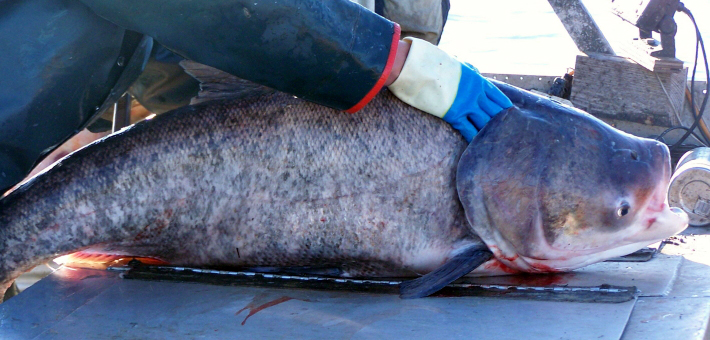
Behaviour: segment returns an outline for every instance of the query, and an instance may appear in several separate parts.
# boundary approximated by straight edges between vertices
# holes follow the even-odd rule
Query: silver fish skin
[[[467,223],[456,189],[456,165],[467,145],[461,136],[440,120],[408,106],[385,92],[376,97],[365,109],[354,115],[339,112],[278,93],[252,100],[212,102],[169,112],[99,141],[72,154],[0,201],[0,282],[6,286],[21,273],[56,256],[98,245],[108,251],[159,258],[172,264],[205,267],[293,267],[340,268],[343,277],[414,276],[432,271],[461,249],[481,242]]]

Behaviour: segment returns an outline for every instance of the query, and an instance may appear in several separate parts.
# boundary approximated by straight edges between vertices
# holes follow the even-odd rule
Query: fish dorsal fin
[[[200,82],[200,91],[196,97],[192,98],[191,105],[219,99],[242,99],[266,94],[274,92],[275,90],[238,77],[210,66],[202,64],[189,60],[183,60],[179,64],[188,74]]]
[[[493,256],[491,251],[485,245],[479,244],[474,244],[466,248],[461,252],[433,271],[419,278],[400,283],[400,297],[404,299],[419,298],[425,297],[438,291],[450,283],[467,274],[489,260]]]

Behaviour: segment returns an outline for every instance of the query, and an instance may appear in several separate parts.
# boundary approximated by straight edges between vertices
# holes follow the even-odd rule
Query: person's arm
[[[390,86],[399,76],[404,65],[406,59],[408,55],[410,47],[410,44],[404,41],[399,41],[397,50],[394,61],[393,66],[385,84],[385,86]]]
[[[411,44],[407,54],[405,62],[396,79],[387,87],[401,100],[428,113],[439,117],[448,122],[455,128],[460,131],[466,140],[470,142],[480,129],[495,115],[507,108],[513,106],[510,100],[496,87],[484,77],[480,75],[476,68],[467,63],[462,63],[437,47],[425,41],[414,38],[405,38],[405,42]]]
[[[471,66],[458,61],[428,42],[411,37],[399,42],[400,26],[348,1],[328,1],[316,2],[301,0],[262,1],[258,0],[217,0],[203,1],[181,0],[80,0],[101,16],[120,26],[152,36],[166,47],[187,58],[241,77],[314,102],[353,113],[366,105],[390,79],[395,79],[388,88],[404,102],[447,121],[469,141],[495,114],[512,105],[506,97]],[[390,74],[395,63],[404,60],[403,67]],[[403,43],[411,45],[408,54]],[[404,46],[398,54],[398,46]]]
[[[352,112],[364,106],[384,86],[394,61],[399,39],[399,26],[349,1],[316,1],[294,0],[267,1],[255,0],[217,0],[203,1],[181,0],[80,0],[100,16],[120,26],[151,36],[164,46],[189,59],[214,67],[242,78],[328,106]]]

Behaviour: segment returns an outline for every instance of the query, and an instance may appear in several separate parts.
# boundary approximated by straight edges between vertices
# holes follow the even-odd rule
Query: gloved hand
[[[398,78],[389,87],[390,91],[403,101],[421,110],[443,119],[461,132],[465,139],[470,142],[480,129],[495,115],[503,110],[512,106],[511,102],[501,91],[485,78],[470,64],[460,62],[430,43],[416,38],[405,38],[411,45],[407,58]]]

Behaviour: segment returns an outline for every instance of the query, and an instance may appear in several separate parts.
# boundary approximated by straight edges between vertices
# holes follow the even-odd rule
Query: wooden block
[[[627,57],[641,65],[647,69],[659,73],[669,73],[680,72],[684,69],[683,61],[675,58],[661,57],[652,57],[649,53],[658,49],[651,46],[640,40],[632,40],[619,45],[621,54],[622,56]]]
[[[587,56],[581,55],[577,57],[573,84],[570,99],[575,106],[600,118],[612,119],[658,126],[671,126],[680,124],[676,114],[682,115],[687,73],[687,69],[673,73],[654,73],[626,58],[601,55],[593,55]]]

